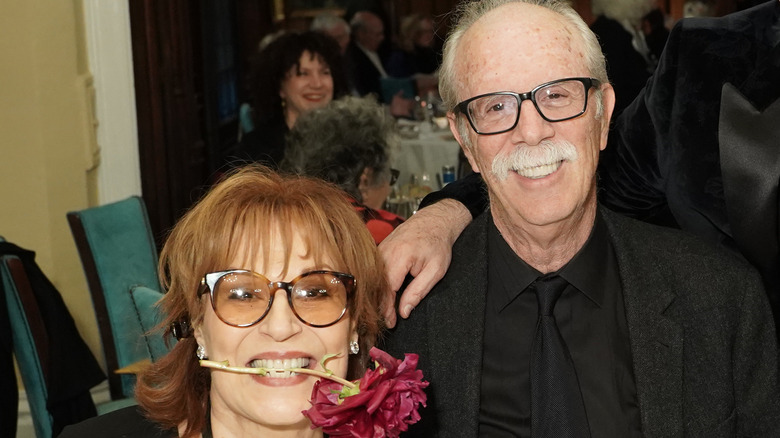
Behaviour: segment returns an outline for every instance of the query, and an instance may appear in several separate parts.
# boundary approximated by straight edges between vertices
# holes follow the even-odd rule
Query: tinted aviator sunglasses
[[[228,325],[239,327],[248,327],[258,323],[268,314],[277,291],[281,289],[286,292],[288,303],[294,314],[304,324],[314,327],[326,327],[337,323],[345,314],[357,281],[352,275],[333,271],[319,270],[303,273],[289,282],[272,282],[262,275],[248,270],[228,270],[206,274],[202,280],[198,295],[210,294],[212,307],[218,318]]]

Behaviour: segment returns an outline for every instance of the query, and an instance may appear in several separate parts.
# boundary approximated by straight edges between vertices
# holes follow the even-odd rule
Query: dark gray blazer
[[[780,436],[780,399],[778,395],[778,353],[772,318],[760,278],[755,269],[737,255],[712,246],[682,232],[647,224],[620,216],[602,208],[618,261],[626,308],[643,433],[647,437],[726,437],[743,436],[766,437]],[[491,216],[487,213],[477,218],[464,232],[454,246],[452,263],[446,275],[406,320],[401,320],[388,339],[386,348],[398,358],[406,351],[420,354],[420,367],[431,384],[428,389],[429,407],[422,412],[422,421],[403,436],[477,437],[487,268],[487,226]]]

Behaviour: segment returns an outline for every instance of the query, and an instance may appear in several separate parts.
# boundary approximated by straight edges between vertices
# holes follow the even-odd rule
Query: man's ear
[[[607,141],[611,119],[615,104],[615,94],[614,89],[611,84],[604,84],[601,89],[602,95],[603,113],[601,119],[601,127],[600,150],[604,150],[607,145]]]
[[[463,151],[472,168],[475,173],[480,173],[480,171],[476,164],[476,160],[474,158],[470,149],[463,140],[460,132],[458,128],[458,124],[457,117],[453,112],[448,112],[447,115],[448,120],[450,129],[453,135]]]

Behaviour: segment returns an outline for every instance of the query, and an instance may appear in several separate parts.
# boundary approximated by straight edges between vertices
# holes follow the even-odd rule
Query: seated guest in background
[[[377,244],[383,240],[396,227],[404,221],[402,217],[381,209],[397,177],[397,171],[390,168],[390,161],[397,148],[397,141],[394,121],[386,113],[383,107],[371,98],[360,98],[348,96],[331,102],[327,107],[314,110],[302,116],[288,137],[288,151],[282,168],[303,174],[320,178],[336,184],[349,194],[353,205],[362,217]]]
[[[346,94],[348,89],[338,45],[333,39],[318,32],[308,32],[299,33],[285,33],[276,38],[257,54],[253,66],[253,95],[254,130],[243,136],[240,143],[228,150],[225,155],[229,166],[257,162],[275,168],[281,163],[285,152],[285,137],[300,115],[312,109],[327,105],[332,99]]]
[[[380,78],[388,77],[381,59],[377,51],[384,38],[384,25],[381,19],[372,12],[360,11],[355,14],[350,22],[351,28],[351,39],[346,52],[346,64],[349,70],[348,75],[350,83],[357,95],[362,96],[373,93],[381,102],[381,91]]]
[[[658,8],[654,8],[642,18],[642,29],[652,62],[653,70],[657,66],[669,35],[669,31],[666,26],[666,15]]]
[[[337,15],[328,13],[324,13],[315,17],[310,26],[310,30],[320,32],[333,38],[338,44],[342,55],[345,54],[350,41],[350,34],[351,30],[349,24],[342,18]]]
[[[607,70],[616,94],[616,101],[615,116],[619,115],[626,106],[638,95],[653,70],[644,36],[640,29],[642,16],[651,10],[653,0],[591,0],[592,12],[597,18],[589,26],[599,39],[602,51],[607,61]]]
[[[711,1],[693,0],[686,0],[683,5],[683,18],[708,17],[715,17],[715,6]]]
[[[435,33],[433,21],[428,17],[421,14],[413,14],[402,18],[398,40],[398,49],[389,55],[387,62],[387,72],[391,75],[397,77],[409,77],[419,74],[433,75],[438,67],[439,60],[434,47],[434,39]]]
[[[625,218],[598,205],[596,167],[605,146],[615,98],[596,36],[564,0],[488,1],[467,3],[445,44],[440,82],[451,128],[474,170],[483,174],[491,207],[470,224],[454,245],[449,271],[388,339],[391,351],[419,351],[422,366],[435,384],[418,428],[410,430],[410,436],[435,437],[517,436],[522,437],[779,436],[780,406],[777,346],[771,314],[759,274],[741,256],[682,232]]]
[[[359,96],[374,95],[379,101],[387,104],[392,115],[396,117],[409,117],[414,107],[414,100],[409,97],[404,97],[400,91],[385,101],[383,97],[381,86],[381,78],[387,78],[388,75],[384,68],[383,62],[377,51],[384,40],[384,25],[382,21],[376,14],[366,11],[356,12],[350,22],[352,33],[352,37],[346,52],[345,63],[352,93]]]
[[[314,429],[301,411],[309,409],[315,377],[288,371],[269,371],[265,376],[201,367],[199,358],[244,368],[300,368],[321,369],[320,361],[327,355],[336,355],[324,363],[337,376],[353,379],[361,376],[367,363],[368,352],[380,332],[379,302],[385,283],[373,240],[340,190],[317,179],[279,175],[261,167],[249,166],[219,183],[178,222],[162,250],[160,260],[161,279],[167,291],[160,304],[167,315],[164,323],[175,325],[181,338],[169,353],[139,376],[136,391],[137,404],[68,428],[61,437],[261,437],[282,436],[323,437],[322,429]],[[320,292],[315,303],[306,302],[312,288]]]

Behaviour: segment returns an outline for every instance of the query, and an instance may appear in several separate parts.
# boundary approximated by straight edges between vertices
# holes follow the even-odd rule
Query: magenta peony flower
[[[322,427],[323,431],[331,437],[376,438],[394,438],[421,418],[417,410],[420,404],[426,406],[426,396],[423,390],[430,383],[422,381],[423,375],[422,371],[416,369],[418,358],[417,354],[406,354],[403,361],[394,358],[385,352],[373,347],[368,354],[376,363],[375,369],[367,371],[362,379],[355,382],[359,386],[351,388],[330,380],[320,379],[315,383],[312,394],[312,408],[302,412],[312,423],[312,428]]]

